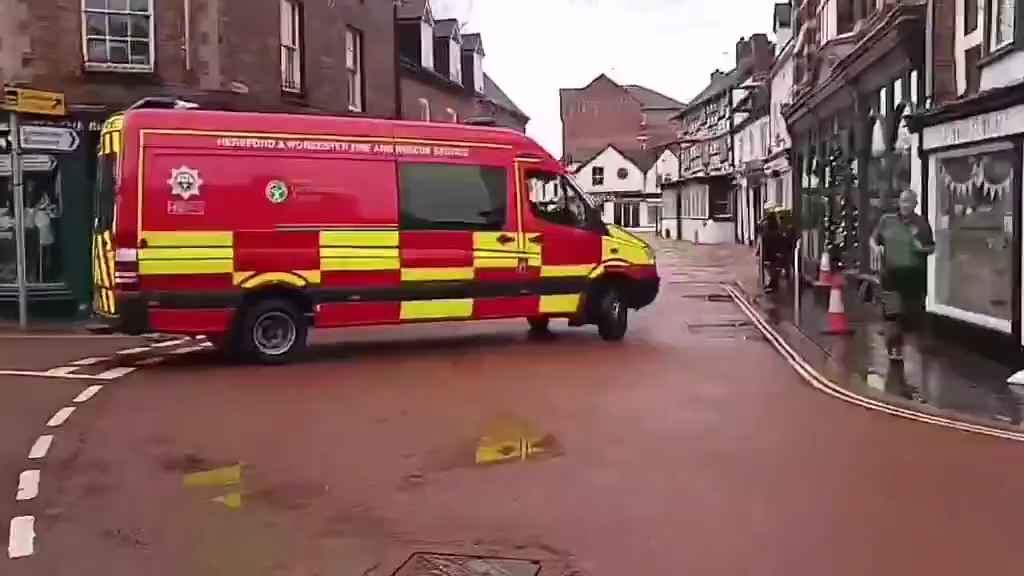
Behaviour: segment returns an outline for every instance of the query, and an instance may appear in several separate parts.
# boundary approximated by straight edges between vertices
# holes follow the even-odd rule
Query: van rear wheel
[[[613,286],[609,286],[601,295],[599,300],[596,321],[601,338],[607,341],[622,341],[628,329],[628,307],[620,290]]]
[[[239,336],[243,357],[247,360],[263,364],[282,364],[292,361],[305,350],[308,332],[306,319],[296,306],[286,300],[272,299],[258,302],[246,310]]]
[[[550,318],[542,316],[538,317],[532,317],[528,318],[528,322],[531,332],[536,333],[544,333],[548,332],[550,324]]]

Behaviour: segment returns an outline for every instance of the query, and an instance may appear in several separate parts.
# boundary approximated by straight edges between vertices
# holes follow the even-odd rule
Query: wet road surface
[[[226,366],[205,350],[181,355],[113,381],[62,425],[41,469],[40,495],[28,502],[2,502],[3,511],[34,515],[38,537],[33,557],[0,561],[0,574],[33,575],[410,574],[427,553],[526,560],[507,572],[569,576],[644,574],[941,574],[1004,573],[1024,558],[1017,533],[1024,445],[891,417],[836,401],[811,389],[772,349],[718,285],[732,277],[714,252],[679,245],[659,253],[664,288],[655,305],[633,316],[625,343],[603,343],[593,330],[555,326],[552,338],[530,338],[522,321],[367,330],[320,334],[308,361],[278,368]],[[27,406],[24,417],[4,425],[3,454],[25,454],[47,418],[82,387],[62,380],[3,380],[0,406]],[[4,457],[1,485],[10,491],[25,463]]]

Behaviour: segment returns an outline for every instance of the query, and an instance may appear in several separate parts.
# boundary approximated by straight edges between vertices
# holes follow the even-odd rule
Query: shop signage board
[[[1008,108],[980,114],[925,128],[923,132],[923,146],[925,150],[1006,137],[1024,132],[1024,104]]]
[[[71,152],[77,149],[80,143],[80,139],[77,133],[69,128],[41,126],[30,125],[21,127],[21,148],[27,150],[49,150],[61,152]]]
[[[29,114],[60,116],[66,116],[66,102],[64,93],[52,92],[24,88],[4,87],[3,92],[3,99],[0,103],[0,108],[13,112]]]

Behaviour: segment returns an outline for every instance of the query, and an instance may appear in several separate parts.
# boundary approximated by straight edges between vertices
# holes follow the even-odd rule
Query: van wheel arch
[[[261,307],[267,302],[280,302],[285,303],[299,314],[303,323],[302,331],[304,340],[305,334],[314,323],[314,302],[310,294],[302,289],[286,284],[276,283],[262,286],[246,291],[234,315],[228,332],[224,337],[224,349],[229,359],[239,359],[248,347],[245,342],[248,317],[253,310]],[[306,346],[303,340],[301,348]]]

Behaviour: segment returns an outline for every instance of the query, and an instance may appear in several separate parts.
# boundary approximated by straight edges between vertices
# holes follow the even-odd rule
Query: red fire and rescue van
[[[527,318],[532,329],[543,330],[551,318],[568,318],[573,325],[596,324],[604,340],[620,340],[627,330],[627,309],[644,307],[654,300],[660,286],[653,251],[645,242],[615,226],[606,225],[560,164],[529,138],[513,131],[488,127],[344,118],[142,108],[112,117],[103,128],[100,150],[93,257],[96,311],[118,330],[130,334],[149,332],[207,336],[219,346],[261,363],[285,362],[304,350],[308,329],[440,321]]]

